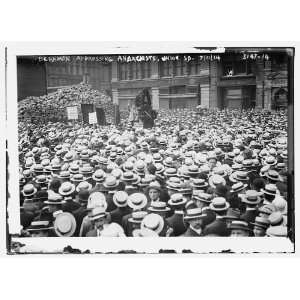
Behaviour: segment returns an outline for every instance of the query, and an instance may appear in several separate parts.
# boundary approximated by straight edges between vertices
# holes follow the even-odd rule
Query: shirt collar
[[[199,235],[201,235],[202,231],[201,227],[200,229],[196,229],[192,226],[190,224],[190,229],[197,233]]]

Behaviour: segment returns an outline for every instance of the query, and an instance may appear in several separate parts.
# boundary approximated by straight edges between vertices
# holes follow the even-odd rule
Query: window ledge
[[[226,76],[222,75],[221,78],[222,79],[227,80],[241,78],[252,78],[256,76],[253,74],[242,74],[240,75]]]

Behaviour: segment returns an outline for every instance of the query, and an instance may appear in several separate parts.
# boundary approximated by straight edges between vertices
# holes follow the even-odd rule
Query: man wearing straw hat
[[[198,237],[203,236],[203,231],[202,233],[203,227],[203,218],[205,218],[207,216],[204,212],[203,214],[201,208],[193,208],[195,209],[191,209],[187,210],[186,214],[184,217],[184,221],[189,224],[188,228],[185,233],[180,236],[187,237]]]

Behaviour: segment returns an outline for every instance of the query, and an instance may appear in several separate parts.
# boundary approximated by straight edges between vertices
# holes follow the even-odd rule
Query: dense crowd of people
[[[288,235],[287,216],[289,201],[287,186],[288,171],[287,132],[287,111],[221,110],[201,110],[179,109],[159,111],[154,128],[144,129],[126,121],[117,126],[91,126],[78,123],[49,122],[45,124],[19,123],[20,203],[20,215],[23,236],[128,237],[174,237],[229,236],[274,236],[284,237]]]

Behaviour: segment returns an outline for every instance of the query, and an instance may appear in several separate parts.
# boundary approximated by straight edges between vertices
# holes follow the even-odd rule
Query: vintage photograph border
[[[28,55],[77,55],[130,54],[198,53],[209,52],[205,47],[217,47],[211,53],[216,53],[224,51],[224,47],[241,47],[262,48],[287,47],[296,48],[295,43],[269,43],[213,42],[178,42],[170,43],[156,42],[146,43],[104,42],[102,43],[7,43],[6,48],[6,98],[7,126],[7,197],[6,201],[7,209],[7,228],[6,245],[8,254],[18,254],[11,247],[13,243],[28,247],[28,253],[34,254],[51,253],[136,253],[143,254],[166,253],[199,253],[203,254],[212,253],[235,253],[242,254],[247,253],[251,254],[268,253],[295,253],[295,239],[297,224],[295,217],[296,210],[295,195],[295,184],[294,172],[295,160],[294,129],[296,125],[294,121],[295,106],[294,99],[294,84],[296,80],[294,75],[294,53],[289,55],[289,60],[288,109],[288,143],[289,159],[288,163],[289,175],[288,185],[289,195],[293,200],[294,207],[288,207],[288,227],[293,229],[292,235],[287,238],[259,238],[255,237],[241,238],[204,237],[200,240],[193,238],[150,238],[146,239],[134,238],[55,238],[23,238],[17,236],[20,232],[19,195],[18,162],[18,141],[17,74],[17,57]]]

